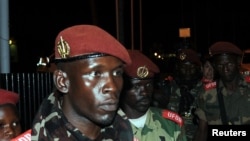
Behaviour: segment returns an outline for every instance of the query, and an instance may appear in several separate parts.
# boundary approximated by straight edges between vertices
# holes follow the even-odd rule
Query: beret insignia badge
[[[185,60],[187,56],[183,51],[182,54],[181,52],[179,56],[180,60]]]
[[[63,58],[64,59],[68,57],[70,52],[70,47],[66,41],[62,38],[62,37],[61,35],[60,40],[57,45],[58,52],[62,59]]]
[[[148,68],[145,66],[141,66],[143,67],[139,67],[137,70],[137,76],[140,78],[144,78],[148,76],[149,72]]]

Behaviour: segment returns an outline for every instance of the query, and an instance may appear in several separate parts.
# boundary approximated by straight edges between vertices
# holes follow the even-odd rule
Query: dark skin
[[[200,76],[199,74],[201,73],[201,69],[200,66],[197,65],[188,61],[186,62],[181,62],[177,63],[176,70],[178,74],[177,74],[179,78],[185,81],[187,81],[191,80]]]
[[[239,73],[240,65],[239,57],[231,54],[222,54],[214,57],[214,66],[220,77],[225,86],[229,92],[232,91],[234,91],[236,89],[238,81],[238,77]]]
[[[16,137],[22,133],[20,121],[19,117],[17,113],[16,107],[13,105],[8,104],[6,105],[0,105],[0,140],[9,140]]]
[[[150,106],[151,101],[153,92],[153,79],[130,79],[131,87],[130,89],[125,89],[123,95],[121,103],[121,107],[128,117],[128,118],[133,119],[138,118],[145,114],[149,108]]]
[[[106,56],[102,57],[78,60],[73,62],[65,63],[58,68],[54,73],[54,79],[57,89],[64,94],[62,101],[62,109],[69,122],[80,130],[84,134],[91,139],[96,139],[100,133],[101,128],[110,124],[113,120],[115,116],[117,111],[120,93],[123,85],[123,76],[124,63],[119,59],[115,57],[111,56]]]

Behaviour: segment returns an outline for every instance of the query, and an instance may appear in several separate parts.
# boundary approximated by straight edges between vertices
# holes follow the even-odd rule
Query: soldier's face
[[[235,77],[237,73],[238,75],[239,69],[239,65],[237,61],[237,57],[233,55],[229,54],[223,54],[219,55],[216,55],[214,58],[214,62],[215,66],[214,64],[216,70],[220,76],[222,80],[228,81],[232,81]]]
[[[180,79],[187,80],[185,81],[191,80],[195,78],[198,78],[196,77],[200,75],[197,75],[201,72],[199,71],[200,67],[190,62],[180,62],[178,65],[177,71],[178,69]]]
[[[136,112],[132,114],[134,114],[140,115],[145,114],[145,113],[148,109],[150,105],[153,92],[153,80],[151,79],[147,79],[143,80],[139,79],[131,79],[130,82],[132,85],[132,86],[129,90],[125,90],[126,92],[123,100],[124,101],[122,102],[129,106],[127,107],[131,109],[127,111],[133,111]]]
[[[16,112],[12,107],[6,105],[4,106],[0,106],[0,140],[9,140],[21,134],[21,125],[18,116]]]
[[[91,123],[97,123],[101,125],[106,125],[111,123],[116,113],[118,106],[119,98],[120,94],[123,84],[123,72],[124,66],[123,62],[119,59],[115,57],[111,56],[103,56],[105,57],[92,58],[80,60],[67,64],[67,67],[65,67],[64,85],[68,86],[68,90],[64,96],[64,102],[63,109],[67,117],[73,117],[73,119],[67,119],[69,120],[80,119],[84,122]]]

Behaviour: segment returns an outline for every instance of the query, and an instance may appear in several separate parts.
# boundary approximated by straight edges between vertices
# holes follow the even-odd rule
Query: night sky
[[[191,27],[191,36],[189,39],[190,46],[202,54],[206,54],[209,46],[216,41],[222,40],[231,41],[243,49],[249,48],[250,18],[250,9],[246,8],[247,4],[242,2],[222,1],[223,0],[197,2],[193,0],[189,1],[182,0],[170,1],[159,0],[151,1],[142,1],[142,37],[140,34],[139,0],[134,0],[134,16],[134,43],[131,42],[131,5],[129,0],[124,0],[121,26],[123,35],[120,41],[128,48],[140,49],[142,45],[142,50],[145,54],[150,55],[152,49],[156,49],[160,48],[163,52],[168,53],[174,51],[181,46],[182,41],[178,36],[178,31],[180,27]],[[115,0],[96,0],[64,1],[60,0],[46,1],[31,1],[9,0],[10,8],[10,37],[15,39],[18,47],[18,62],[14,63],[12,67],[16,71],[34,71],[40,56],[49,56],[53,53],[54,47],[54,39],[59,31],[69,26],[77,24],[94,24],[99,26],[106,30],[111,34],[116,37],[116,9]]]

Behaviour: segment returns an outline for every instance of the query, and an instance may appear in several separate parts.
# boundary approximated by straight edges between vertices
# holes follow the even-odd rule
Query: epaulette
[[[212,82],[204,84],[204,88],[205,90],[209,90],[215,88],[216,88],[216,81],[215,81],[213,82]]]
[[[248,75],[249,76],[245,76],[245,81],[248,83],[250,83],[250,76]]]
[[[168,110],[166,110],[166,109],[162,111],[162,116],[167,119],[171,120],[175,122],[180,126],[183,126],[183,119],[182,118],[178,113]]]

